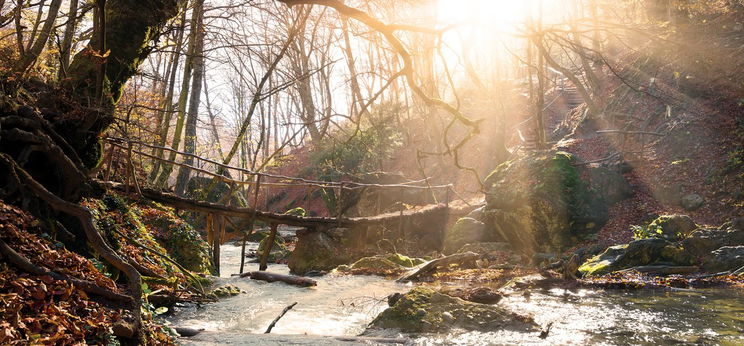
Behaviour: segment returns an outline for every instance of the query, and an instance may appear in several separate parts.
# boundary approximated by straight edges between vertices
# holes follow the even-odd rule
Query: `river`
[[[521,314],[532,315],[541,326],[552,325],[549,336],[541,340],[536,333],[492,332],[460,332],[411,338],[408,344],[475,345],[514,344],[547,345],[594,344],[612,345],[635,344],[699,344],[744,345],[744,292],[730,289],[682,290],[574,290],[553,289],[541,291],[531,291],[528,296],[518,292],[508,295],[498,304]],[[391,293],[408,291],[412,286],[377,277],[328,275],[318,278],[318,287],[307,288],[229,277],[239,270],[240,247],[225,244],[221,249],[222,261],[222,276],[217,283],[235,285],[248,293],[243,294],[199,307],[194,305],[176,308],[166,322],[179,327],[205,328],[205,332],[193,338],[181,339],[185,344],[202,345],[348,345],[360,341],[344,341],[332,336],[352,336],[360,334],[374,317],[386,307],[385,297]],[[294,302],[299,303],[280,320],[269,335],[261,334],[284,307]],[[270,265],[268,271],[288,274],[287,265]],[[404,336],[391,331],[375,336],[396,338]],[[257,264],[248,264],[247,270],[257,270]],[[249,248],[255,249],[257,244],[251,243]]]

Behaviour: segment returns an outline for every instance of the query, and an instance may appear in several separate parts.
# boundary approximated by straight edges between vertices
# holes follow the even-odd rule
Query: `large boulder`
[[[704,262],[703,266],[707,271],[712,272],[734,271],[740,268],[744,267],[744,246],[724,246],[712,252],[710,257]]]
[[[672,241],[676,241],[687,238],[690,234],[698,228],[694,221],[688,215],[666,215],[658,217],[647,226],[649,236],[666,239]]]
[[[427,288],[417,287],[403,295],[396,295],[394,299],[389,299],[390,307],[378,315],[371,323],[368,331],[378,329],[394,329],[404,333],[427,333],[446,332],[455,328],[459,328],[467,330],[488,331],[508,330],[512,331],[527,332],[537,331],[537,326],[531,318],[519,315],[499,307],[491,305],[474,303],[440,293]]]
[[[636,240],[628,244],[614,246],[610,247],[600,254],[590,259],[580,266],[578,270],[584,276],[594,276],[606,274],[615,271],[634,267],[660,263],[672,265],[690,265],[694,263],[694,258],[687,253],[678,245],[664,239],[651,238],[647,239]]]
[[[535,152],[517,160],[505,162],[497,167],[488,177],[485,182],[487,189],[484,222],[498,241],[506,241],[512,244],[516,250],[529,254],[536,252],[553,252],[562,250],[571,246],[595,233],[606,223],[608,216],[607,205],[604,200],[581,179],[571,154],[564,152]]]
[[[633,188],[624,177],[622,174],[621,168],[616,166],[601,166],[597,167],[592,167],[588,169],[588,174],[591,187],[596,190],[606,203],[610,204],[610,205],[633,196],[634,192]]]
[[[697,258],[704,258],[709,256],[711,252],[725,246],[733,246],[744,245],[744,230],[730,229],[700,229],[695,231],[688,237],[681,242],[686,251]]]
[[[491,241],[494,239],[495,235],[488,231],[488,229],[484,223],[475,219],[468,217],[459,218],[451,229],[446,231],[444,242],[444,253],[452,253],[456,251],[466,244]]]
[[[323,231],[302,230],[297,232],[298,241],[295,248],[288,260],[288,265],[292,274],[302,275],[310,271],[325,271],[333,269],[340,265],[350,263],[359,258],[360,256],[351,251],[353,242],[351,231],[345,228],[336,228]]]

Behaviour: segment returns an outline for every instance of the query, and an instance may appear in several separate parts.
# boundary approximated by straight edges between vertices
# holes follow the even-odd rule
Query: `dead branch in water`
[[[455,264],[459,265],[467,263],[473,262],[481,256],[479,254],[472,252],[468,252],[464,253],[460,253],[448,256],[430,261],[414,272],[410,274],[405,275],[396,281],[401,282],[414,281],[425,275],[430,275],[436,272],[440,268],[449,266]]]
[[[278,321],[290,310],[296,305],[297,305],[297,302],[294,302],[283,309],[281,313],[274,319],[268,327],[264,334],[266,334],[270,333],[273,328]]]

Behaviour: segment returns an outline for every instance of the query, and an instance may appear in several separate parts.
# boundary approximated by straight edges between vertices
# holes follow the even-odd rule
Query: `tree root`
[[[137,338],[143,342],[143,337],[141,329],[141,315],[140,311],[142,300],[141,277],[139,273],[132,265],[125,261],[112,250],[98,231],[93,222],[93,216],[88,210],[80,206],[64,200],[50,192],[23,169],[8,154],[0,153],[0,159],[9,169],[9,173],[16,179],[25,183],[28,188],[55,210],[61,212],[74,216],[79,220],[88,240],[95,251],[108,262],[126,275],[129,283],[133,304],[131,313],[134,319],[134,325],[137,330]]]
[[[198,293],[205,296],[205,291],[200,282],[190,271],[185,268],[180,264],[168,256],[161,253],[143,244],[121,232],[118,230],[114,229],[114,232],[121,236],[133,244],[162,258],[175,266],[187,276],[193,280],[199,287]]]
[[[73,284],[77,288],[87,293],[97,295],[110,300],[117,301],[132,302],[132,297],[112,291],[89,281],[68,277],[53,271],[48,271],[40,267],[35,265],[25,257],[18,253],[2,240],[0,240],[0,254],[7,259],[8,262],[16,266],[22,270],[37,276],[42,276],[47,275],[56,280],[66,281]]]

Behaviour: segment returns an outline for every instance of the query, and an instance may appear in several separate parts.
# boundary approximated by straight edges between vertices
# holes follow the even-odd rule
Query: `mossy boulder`
[[[688,237],[694,230],[698,229],[698,227],[690,217],[686,215],[663,215],[651,222],[646,228],[646,232],[647,237],[663,238],[672,241],[677,241]]]
[[[485,182],[487,189],[484,223],[488,226],[490,234],[496,239],[490,241],[506,241],[512,244],[516,250],[529,254],[536,252],[553,252],[562,250],[590,237],[607,222],[607,205],[600,195],[593,190],[581,179],[579,170],[574,166],[575,160],[571,154],[558,151],[535,152],[516,160],[506,162],[498,166],[488,177]]]
[[[397,253],[386,255],[386,259],[394,263],[407,268],[411,268],[426,262],[426,260],[419,258],[413,258]]]
[[[140,207],[141,215],[143,221],[151,230],[155,238],[168,252],[173,258],[177,262],[187,269],[191,271],[202,273],[209,273],[212,268],[208,245],[201,236],[189,223],[175,215],[175,211],[171,208],[155,203],[151,203],[146,206]]]
[[[417,287],[403,295],[396,295],[394,299],[389,300],[391,306],[378,315],[371,323],[368,331],[378,329],[394,329],[404,333],[431,333],[446,332],[454,328],[459,328],[467,330],[488,331],[506,330],[524,332],[537,331],[537,326],[531,318],[518,315],[502,308],[496,306],[474,303],[446,295],[424,287]]]
[[[628,244],[614,246],[610,247],[600,254],[590,259],[580,266],[578,270],[583,276],[596,276],[606,274],[615,271],[634,267],[660,263],[671,265],[690,265],[694,264],[694,258],[684,250],[681,246],[663,239],[650,238],[634,241]]]
[[[405,272],[408,268],[394,262],[388,259],[387,256],[379,255],[378,256],[364,257],[353,263],[349,268],[351,273],[358,275],[375,275],[386,276],[397,275]]]
[[[350,263],[361,257],[350,250],[353,242],[349,229],[341,228],[336,228],[329,230],[323,231],[301,230],[297,232],[298,241],[295,248],[289,257],[288,264],[291,273],[298,275],[302,275],[311,271],[327,271],[335,268],[340,265]]]
[[[468,217],[464,217],[457,220],[457,221],[451,229],[446,231],[444,242],[444,253],[452,253],[456,251],[466,244],[492,241],[495,237],[485,224],[478,220]]]
[[[224,285],[226,286],[222,286],[218,287],[211,291],[211,293],[214,297],[219,298],[224,298],[238,295],[244,292],[239,288],[235,286],[229,285]]]
[[[207,245],[190,225],[175,215],[173,209],[151,202],[143,202],[135,203],[115,194],[107,194],[101,200],[90,199],[83,202],[93,214],[94,220],[104,236],[113,249],[122,253],[159,276],[170,277],[179,271],[175,266],[149,251],[143,249],[138,245],[143,245],[162,254],[166,254],[187,269],[195,272],[208,273],[212,268]]]

